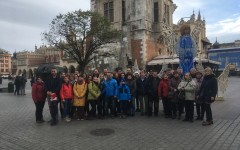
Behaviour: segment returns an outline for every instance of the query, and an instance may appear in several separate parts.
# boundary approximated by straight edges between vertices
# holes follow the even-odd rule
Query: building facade
[[[191,30],[191,35],[195,41],[197,46],[197,57],[199,58],[203,58],[203,59],[207,58],[207,51],[211,46],[211,44],[206,35],[206,23],[205,19],[201,17],[201,14],[199,10],[199,12],[197,16],[196,17],[194,10],[193,13],[190,17],[184,17],[179,20],[177,24],[173,26],[173,29],[176,34],[177,38],[178,39],[181,35],[181,34],[180,30],[183,25],[189,25]],[[186,18],[188,18],[188,20],[183,20]]]
[[[11,55],[8,51],[1,49],[0,50],[0,75],[7,75],[11,74],[12,70],[11,72]]]
[[[150,60],[159,55],[159,53],[164,54],[168,53],[167,49],[164,43],[159,42],[159,38],[163,33],[164,29],[171,29],[173,25],[172,19],[172,15],[176,8],[176,6],[172,0],[91,0],[91,10],[99,13],[108,18],[114,28],[122,32],[122,37],[119,42],[120,48],[117,52],[119,55],[119,66],[125,68],[127,65],[127,60],[137,61],[139,67],[145,67]]]

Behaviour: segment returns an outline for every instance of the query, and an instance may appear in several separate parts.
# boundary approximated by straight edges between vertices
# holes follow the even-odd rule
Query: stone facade
[[[11,74],[11,54],[9,52],[2,49],[0,49],[0,75],[7,75]]]
[[[163,30],[163,26],[170,28],[173,26],[172,15],[176,7],[172,0],[91,0],[91,9],[105,16],[112,22],[112,26],[118,30],[122,31],[122,38],[120,44],[121,49],[118,50],[120,57],[119,62],[119,66],[125,68],[127,64],[126,63],[126,56],[127,56],[134,61],[137,60],[139,67],[145,68],[146,65],[150,60],[159,55],[159,51],[161,50],[166,54],[166,49],[164,44],[159,42],[159,38]]]

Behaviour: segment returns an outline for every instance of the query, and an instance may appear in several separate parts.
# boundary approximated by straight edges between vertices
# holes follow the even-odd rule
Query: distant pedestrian
[[[26,95],[25,91],[26,85],[27,80],[24,74],[22,74],[22,76],[20,78],[20,94],[22,95]]]
[[[17,95],[15,94],[20,95],[20,91],[21,81],[21,77],[20,76],[16,76],[14,82],[15,88],[14,95]]]
[[[45,103],[46,97],[47,97],[44,87],[44,83],[41,77],[37,77],[37,82],[33,83],[32,88],[32,98],[35,104],[36,108],[35,115],[36,119],[36,123],[42,123],[44,122],[43,117],[43,110]]]

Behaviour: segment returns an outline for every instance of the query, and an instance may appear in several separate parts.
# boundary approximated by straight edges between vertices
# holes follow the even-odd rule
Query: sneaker
[[[190,120],[188,119],[184,118],[186,119],[181,120],[184,121],[185,122]]]
[[[72,120],[70,118],[66,117],[65,120],[66,122],[70,122]]]
[[[213,123],[213,121],[204,121],[202,124],[202,126],[206,126],[214,124]]]

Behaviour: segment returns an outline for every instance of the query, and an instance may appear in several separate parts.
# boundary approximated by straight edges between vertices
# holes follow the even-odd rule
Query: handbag
[[[174,98],[174,91],[169,91],[168,94],[168,98],[170,99]]]
[[[183,90],[179,92],[178,97],[180,100],[185,100],[185,90]]]
[[[178,98],[181,100],[185,100],[185,90],[181,90],[178,95]],[[188,85],[190,81],[184,86],[184,88]]]

